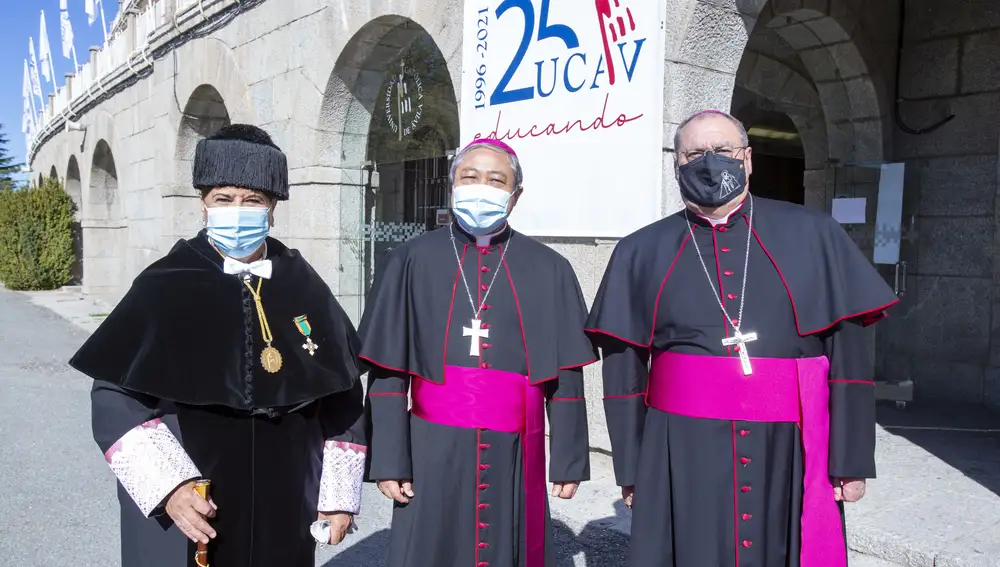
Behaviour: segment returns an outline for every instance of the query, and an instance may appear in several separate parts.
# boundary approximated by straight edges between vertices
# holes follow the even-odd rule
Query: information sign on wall
[[[510,144],[517,152],[525,172],[525,191],[510,221],[519,231],[538,236],[621,237],[659,218],[661,207],[663,126],[664,2],[651,0],[465,0],[461,104],[463,145],[477,138],[497,138]]]

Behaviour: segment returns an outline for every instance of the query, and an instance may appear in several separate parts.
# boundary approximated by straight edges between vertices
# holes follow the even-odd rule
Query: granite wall
[[[907,294],[894,315],[897,320],[880,339],[881,371],[887,377],[913,379],[918,399],[985,402],[1000,408],[1000,263],[996,262],[998,216],[997,197],[1000,115],[1000,6],[997,2],[912,0],[908,1],[900,82],[899,122],[890,116],[893,138],[891,159],[906,162],[903,258],[908,263]],[[919,134],[913,132],[939,123],[949,117],[953,117],[937,129]]]
[[[924,125],[952,112],[957,116],[937,131],[921,136],[902,133],[893,122],[898,3],[846,0],[663,0],[667,9],[663,142],[664,215],[681,207],[673,173],[673,132],[684,116],[703,108],[731,108],[735,86],[769,100],[793,118],[805,146],[807,205],[825,209],[834,195],[846,190],[875,202],[875,182],[866,172],[837,175],[847,162],[907,161],[905,258],[909,263],[908,294],[878,336],[879,378],[913,378],[920,398],[1000,402],[1000,332],[994,332],[994,290],[1000,283],[1000,267],[994,267],[998,138],[1000,4],[971,0],[956,0],[945,7],[932,0],[911,0],[902,76],[903,96],[918,100],[902,104],[902,116],[910,126]],[[426,30],[435,40],[456,86],[461,83],[461,1],[348,0],[334,4],[322,0],[266,1],[244,11],[206,35],[185,41],[155,58],[149,68],[75,119],[88,130],[58,133],[39,147],[30,164],[36,175],[55,171],[77,191],[84,236],[84,290],[115,301],[143,267],[164,254],[177,239],[191,236],[202,224],[198,202],[190,185],[190,163],[197,140],[227,122],[251,122],[266,128],[288,155],[293,198],[278,208],[275,235],[305,254],[357,320],[363,306],[363,260],[359,246],[368,126],[389,62],[414,31]],[[587,298],[593,297],[614,243],[590,238],[548,241],[573,262]],[[598,364],[588,372],[593,445],[607,448]],[[158,34],[147,48],[151,53],[199,25],[200,16],[180,20],[178,29]],[[870,250],[874,211],[871,206],[869,226],[854,232],[863,249]],[[207,17],[233,6],[232,0],[205,1]]]

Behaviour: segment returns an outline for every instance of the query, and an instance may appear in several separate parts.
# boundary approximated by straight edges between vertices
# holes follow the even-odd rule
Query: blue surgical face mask
[[[492,233],[504,223],[508,216],[507,208],[512,194],[488,185],[473,184],[456,186],[453,192],[453,211],[456,219],[461,227],[472,235],[480,236]]]
[[[231,258],[237,259],[246,257],[252,254],[261,246],[268,234],[270,226],[269,217],[269,209],[265,207],[218,206],[207,208],[207,228],[208,236],[220,252]]]

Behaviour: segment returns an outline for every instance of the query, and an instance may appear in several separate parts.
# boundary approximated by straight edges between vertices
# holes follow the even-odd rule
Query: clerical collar
[[[697,225],[706,227],[729,226],[734,222],[745,215],[749,211],[749,207],[744,207],[748,199],[744,199],[739,206],[722,218],[714,219],[701,215],[691,213],[687,216]]]
[[[463,242],[467,244],[483,248],[494,246],[506,242],[509,238],[511,230],[509,224],[505,223],[501,228],[489,234],[478,236],[472,235],[465,231],[458,223],[454,223],[455,231],[458,238]]]

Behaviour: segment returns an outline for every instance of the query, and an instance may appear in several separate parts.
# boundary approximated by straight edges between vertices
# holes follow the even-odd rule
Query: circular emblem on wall
[[[423,84],[418,74],[401,62],[399,71],[393,75],[385,92],[385,111],[386,119],[390,129],[397,134],[399,140],[414,133],[421,120],[423,107]]]

